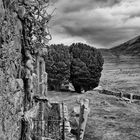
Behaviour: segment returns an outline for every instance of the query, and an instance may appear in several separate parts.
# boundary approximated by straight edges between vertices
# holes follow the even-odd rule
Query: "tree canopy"
[[[104,62],[101,54],[98,50],[85,44],[79,43],[75,43],[70,46],[69,51],[72,58],[71,62],[70,73],[70,80],[72,83],[76,91],[80,93],[82,89],[86,91],[89,90],[90,90],[98,86],[101,75],[102,67]]]
[[[51,90],[56,89],[54,90],[59,90],[61,86],[62,83],[67,81],[68,79],[69,81],[70,73],[70,56],[68,46],[62,45],[64,44],[61,44],[57,45],[52,45],[48,47],[48,55],[46,57],[46,70],[48,74],[48,88]]]
[[[48,74],[48,86],[50,90],[59,90],[61,89],[61,85],[67,81],[72,83],[76,91],[80,93],[82,89],[83,90],[86,90],[84,91],[90,90],[98,86],[101,75],[102,67],[104,62],[101,53],[96,49],[85,44],[79,43],[75,43],[77,44],[73,44],[70,46],[66,46],[62,44],[52,45],[48,47],[48,54],[46,57],[46,70]]]

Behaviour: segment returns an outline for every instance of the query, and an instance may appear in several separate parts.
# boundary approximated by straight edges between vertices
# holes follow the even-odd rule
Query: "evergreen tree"
[[[60,45],[51,45],[48,49],[48,55],[46,57],[46,70],[48,74],[48,88],[51,90],[59,90],[61,88],[61,84],[69,80],[70,74],[70,56],[68,46],[64,46],[63,44],[58,44]]]
[[[72,83],[75,89],[79,94],[83,88],[84,91],[90,90],[98,86],[101,75],[102,67],[104,62],[101,54],[98,50],[85,44],[79,43],[75,43],[77,44],[72,44],[69,49],[70,54],[72,58],[70,70],[70,80]]]

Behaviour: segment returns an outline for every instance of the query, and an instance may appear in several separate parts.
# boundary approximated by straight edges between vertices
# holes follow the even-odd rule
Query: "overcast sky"
[[[57,8],[55,12],[51,22],[50,23],[51,31],[53,39],[50,41],[50,45],[52,43],[58,44],[56,43],[63,43],[68,45],[74,42],[81,42],[86,43],[98,48],[101,47],[108,48],[113,47],[136,36],[140,34],[140,0],[52,0],[54,3],[54,7],[56,7]]]

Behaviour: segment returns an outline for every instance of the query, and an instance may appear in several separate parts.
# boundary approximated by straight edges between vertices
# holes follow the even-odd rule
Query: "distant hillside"
[[[110,49],[111,51],[111,52],[119,54],[128,55],[136,56],[134,55],[140,56],[140,36],[138,36],[134,38],[118,46],[114,47]]]
[[[138,36],[124,43],[114,47],[110,49],[100,49],[101,53],[102,51],[103,56],[106,56],[111,54],[116,56],[123,55],[138,56],[140,56],[140,36]]]

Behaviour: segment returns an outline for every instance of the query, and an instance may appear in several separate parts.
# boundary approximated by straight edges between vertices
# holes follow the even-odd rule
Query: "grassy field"
[[[111,96],[99,94],[99,92],[97,91],[90,91],[84,94],[80,94],[67,92],[58,92],[52,91],[54,92],[49,92],[49,97],[51,101],[56,101],[60,102],[64,101],[64,102],[68,107],[70,113],[72,109],[72,108],[78,104],[75,102],[81,98],[88,98],[90,101],[90,113],[89,115],[85,133],[84,140],[140,140],[140,103],[138,104],[130,103],[126,102],[119,98]],[[104,68],[101,79],[100,84],[103,88],[116,91],[119,91],[139,94],[140,88],[140,59],[124,57],[117,59],[113,58],[109,58],[105,59],[105,63]]]
[[[140,138],[140,106],[136,104],[128,103],[116,97],[99,94],[98,91],[90,91],[84,94],[80,94],[67,92],[58,92],[52,91],[54,92],[49,92],[49,97],[51,101],[56,101],[61,102],[63,101],[68,107],[69,113],[70,113],[73,107],[78,105],[77,102],[80,98],[86,98],[90,100],[90,113],[89,115],[85,133],[84,140],[139,140]]]
[[[113,57],[109,57],[105,58],[105,62],[104,67],[102,74],[100,85],[104,87],[106,89],[120,91],[127,93],[132,93],[139,94],[140,92],[140,58],[132,57],[120,56],[122,57],[117,58]]]

